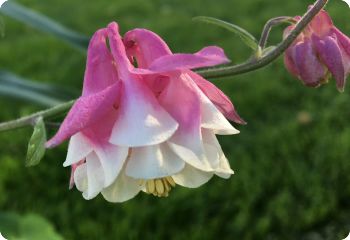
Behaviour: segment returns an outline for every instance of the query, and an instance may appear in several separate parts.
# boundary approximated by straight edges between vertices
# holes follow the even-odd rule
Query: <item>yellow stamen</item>
[[[142,185],[144,184],[146,188],[146,192],[155,196],[162,197],[166,197],[168,196],[170,191],[171,191],[171,188],[177,186],[172,178],[173,177],[167,177],[163,178],[146,180],[141,180],[140,179],[139,184]]]

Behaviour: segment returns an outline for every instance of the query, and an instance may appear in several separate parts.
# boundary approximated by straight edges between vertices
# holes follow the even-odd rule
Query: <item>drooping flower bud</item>
[[[321,10],[304,30],[287,50],[284,59],[287,70],[293,75],[298,77],[306,86],[313,87],[317,87],[328,82],[329,77],[332,75],[336,81],[336,84],[339,91],[344,91],[346,79],[350,71],[350,39],[337,28],[334,25],[330,17],[326,11]],[[284,32],[284,37],[285,39],[295,27],[295,24],[286,28]],[[301,17],[300,16],[294,18],[297,22]]]

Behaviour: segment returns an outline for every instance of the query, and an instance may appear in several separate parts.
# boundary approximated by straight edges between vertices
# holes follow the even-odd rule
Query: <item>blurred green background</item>
[[[40,165],[34,168],[26,168],[24,164],[27,145],[31,132],[29,128],[0,134],[0,211],[15,213],[20,215],[35,214],[47,219],[64,239],[237,239],[343,239],[350,230],[350,108],[349,85],[342,95],[337,92],[334,81],[318,89],[308,89],[287,73],[281,57],[277,62],[256,72],[230,78],[213,80],[233,101],[240,115],[249,123],[245,126],[237,126],[242,131],[240,135],[219,137],[236,175],[227,180],[215,178],[199,189],[176,188],[168,198],[160,199],[144,194],[122,204],[112,204],[105,201],[101,196],[89,201],[84,200],[77,189],[68,190],[70,170],[62,167],[66,152],[66,144],[49,151]],[[106,26],[110,21],[118,21],[123,33],[132,28],[138,27],[147,28],[156,32],[165,39],[174,52],[194,52],[205,46],[215,44],[223,47],[234,64],[243,61],[251,54],[237,37],[226,31],[216,27],[191,21],[192,17],[202,15],[215,17],[240,25],[259,37],[263,24],[271,17],[286,15],[301,15],[312,1],[249,0],[245,1],[231,0],[117,0],[113,1],[59,0],[17,0],[22,4],[46,15],[90,37],[96,29]],[[24,25],[0,14],[1,21],[5,28],[4,35],[0,39],[0,67],[24,77],[65,87],[78,94],[81,88],[85,64],[85,55],[51,36]],[[3,97],[0,101],[0,121],[5,121],[39,110],[42,106]],[[349,9],[343,1],[330,1],[327,8],[336,24],[346,34],[350,35]],[[280,42],[283,26],[273,30],[270,44]],[[51,239],[47,237],[28,237],[23,239]],[[53,135],[55,128],[51,127],[48,134]],[[0,226],[6,222],[5,218],[0,218]]]

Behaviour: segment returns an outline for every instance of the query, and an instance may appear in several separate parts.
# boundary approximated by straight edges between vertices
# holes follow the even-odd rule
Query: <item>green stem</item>
[[[74,104],[75,100],[71,100],[71,101],[64,103],[48,109],[46,110],[40,111],[31,115],[14,120],[2,123],[0,123],[0,132],[19,128],[34,124],[36,119],[40,117],[44,117],[43,118],[47,117],[54,116],[57,114],[67,111]]]
[[[327,4],[328,0],[317,0],[315,4],[307,12],[296,25],[293,31],[291,31],[287,38],[277,46],[275,50],[272,51],[267,55],[253,62],[249,62],[238,65],[198,71],[196,72],[205,77],[210,78],[214,78],[232,76],[252,71],[263,67],[267,65],[279,57],[293,42],[302,31],[311,21],[323,8]],[[39,117],[49,117],[67,111],[73,105],[75,100],[58,105],[52,108],[42,111],[33,114],[25,117],[10,121],[2,123],[0,123],[0,132],[10,130],[27,126],[33,124],[35,120]]]
[[[292,44],[297,37],[303,30],[320,11],[324,8],[328,1],[329,0],[317,0],[313,6],[306,13],[296,25],[294,29],[290,33],[276,48],[267,55],[257,60],[251,61],[241,64],[237,65],[218,68],[208,69],[203,70],[196,72],[204,77],[209,78],[216,78],[232,76],[249,72],[264,67],[275,60],[284,53],[287,48]]]

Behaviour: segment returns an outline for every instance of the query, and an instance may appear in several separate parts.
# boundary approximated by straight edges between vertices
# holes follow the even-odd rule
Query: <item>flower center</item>
[[[146,190],[146,191],[148,194],[152,194],[155,196],[162,197],[166,197],[168,196],[170,191],[171,191],[171,188],[176,186],[176,184],[173,179],[173,178],[169,176],[170,177],[158,178],[159,179],[142,180],[140,181],[140,185],[141,185],[145,184]]]

